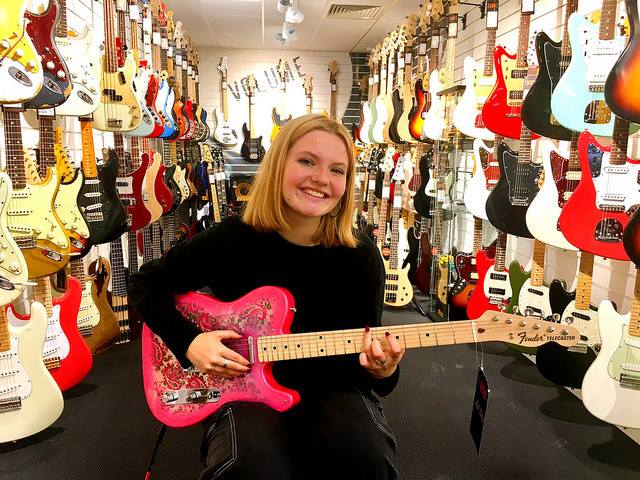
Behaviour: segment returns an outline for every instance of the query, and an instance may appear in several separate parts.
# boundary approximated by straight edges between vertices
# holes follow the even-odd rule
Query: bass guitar
[[[273,125],[270,137],[271,142],[273,142],[281,127],[293,118],[291,115],[286,116],[286,85],[287,81],[286,62],[279,58],[277,68],[279,77],[280,89],[280,98],[281,104],[279,112],[276,107],[273,107],[272,112],[272,117]]]
[[[599,144],[590,132],[583,132],[578,139],[578,154],[581,166],[580,182],[561,211],[558,224],[567,240],[581,250],[605,257],[621,260],[629,260],[623,245],[623,231],[628,224],[630,215],[640,202],[640,192],[638,188],[638,180],[640,173],[640,162],[626,157],[629,133],[629,122],[618,117],[615,121],[612,142],[610,146],[605,147]]]
[[[600,352],[585,374],[582,384],[581,394],[584,405],[591,414],[606,422],[628,428],[640,428],[640,411],[638,411],[640,375],[640,277],[636,271],[634,295],[630,312],[625,315],[618,314],[610,301],[606,300],[600,303],[598,310],[598,324],[602,345]]]
[[[120,337],[120,326],[116,315],[112,309],[108,297],[108,288],[111,272],[109,261],[103,257],[99,257],[89,265],[88,272],[93,279],[91,292],[93,301],[97,309],[100,320],[98,326],[94,331],[94,335],[88,343],[92,349],[95,349],[95,353],[102,352],[117,342]],[[136,232],[139,233],[145,229]]]
[[[370,128],[369,135],[373,143],[377,143],[381,144],[387,142],[384,136],[384,126],[387,122],[389,118],[387,108],[386,96],[387,92],[388,66],[389,58],[392,48],[393,37],[397,36],[397,32],[392,32],[390,36],[386,36],[383,41],[380,51],[380,56],[379,60],[380,64],[379,87],[379,91],[376,97],[372,101],[371,107],[374,112],[372,119],[372,124]]]
[[[227,74],[228,68],[227,57],[224,56],[219,59],[218,67],[221,77],[221,113],[216,107],[213,112],[214,124],[213,136],[216,142],[228,147],[235,146],[238,141],[238,136],[235,130],[231,126],[228,121]]]
[[[206,295],[192,292],[176,297],[178,310],[202,331],[232,329],[243,335],[241,339],[230,342],[228,346],[246,356],[252,368],[243,376],[230,380],[211,374],[205,374],[195,369],[184,370],[165,344],[145,325],[143,329],[143,379],[147,402],[154,416],[169,427],[184,427],[196,424],[231,401],[247,401],[263,403],[278,411],[288,410],[300,401],[300,393],[277,384],[271,373],[273,361],[360,353],[362,347],[365,329],[354,329],[290,335],[289,326],[293,319],[294,298],[289,291],[276,287],[259,287],[236,301],[225,303]],[[477,319],[439,324],[429,323],[371,328],[372,337],[379,339],[383,349],[389,347],[384,337],[387,331],[397,338],[403,348],[416,348],[490,341],[502,341],[535,347],[551,340],[568,347],[578,340],[576,330],[569,326],[557,330],[557,325],[533,318],[523,318],[499,312],[487,312]]]
[[[130,174],[127,174],[127,164],[122,133],[114,133],[115,151],[118,163],[118,169],[116,182],[116,186],[120,200],[124,206],[126,211],[128,230],[139,230],[151,222],[152,218],[150,211],[146,208],[143,196],[143,184],[147,171],[148,161],[143,163],[143,165]]]
[[[0,368],[0,404],[2,408],[0,415],[0,443],[15,441],[42,431],[56,421],[62,413],[64,403],[60,389],[45,367],[41,353],[47,329],[47,315],[43,305],[36,302],[31,304],[31,317],[29,322],[25,322],[18,326],[9,323],[4,308],[0,308],[0,357],[2,361]]]
[[[241,149],[241,155],[248,163],[260,163],[266,152],[262,144],[262,136],[256,137],[254,116],[256,81],[254,75],[249,75],[247,85],[249,101],[249,111],[248,128],[246,122],[242,127],[244,139]]]
[[[549,289],[549,294],[552,311],[556,312],[562,311],[558,322],[563,325],[572,325],[578,329],[580,336],[580,341],[574,346],[567,348],[557,348],[546,345],[539,348],[536,354],[536,366],[541,374],[549,380],[559,385],[574,388],[580,388],[585,374],[595,359],[600,347],[600,336],[598,328],[598,308],[591,305],[591,295],[594,255],[586,252],[581,252],[577,284],[575,292],[568,293],[558,279],[552,282]]]
[[[416,33],[417,33],[419,19],[418,15],[411,15],[408,20],[406,28],[406,44],[403,52],[399,52],[398,65],[405,75],[399,74],[399,81],[403,82],[398,89],[394,90],[394,116],[392,124],[400,143],[407,142],[414,143],[418,142],[411,135],[409,128],[409,115],[414,106],[414,100],[412,94],[414,89],[415,79],[413,72],[413,61],[414,57],[413,53]],[[421,45],[423,41],[420,37],[417,42]],[[422,48],[427,49],[425,44]]]
[[[91,295],[92,281],[86,279],[84,269],[84,264],[82,259],[75,259],[70,262],[70,275],[74,277],[80,285],[82,290],[81,300],[77,320],[78,328],[89,348],[92,353],[96,353],[94,348],[92,348],[92,341],[94,336],[98,334],[99,326],[99,314]],[[66,288],[67,273],[61,277]],[[54,285],[54,292],[61,291]],[[58,275],[59,281],[61,276]]]

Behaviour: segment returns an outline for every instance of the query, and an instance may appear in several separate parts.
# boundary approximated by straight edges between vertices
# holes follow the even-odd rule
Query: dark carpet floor
[[[491,390],[481,453],[478,458],[468,430],[476,378],[476,355],[474,347],[465,345],[408,351],[402,364],[401,380],[396,390],[383,400],[388,418],[398,437],[399,447],[396,459],[402,480],[481,479],[582,479],[640,479],[640,447],[619,430],[592,417],[577,398],[565,389],[554,386],[541,377],[530,361],[502,344],[484,344],[484,366]],[[159,425],[147,410],[142,388],[139,341],[115,347],[95,359],[93,370],[84,382],[65,394],[65,410],[57,422],[41,433],[14,443],[0,445],[0,479],[15,480],[143,479],[148,459]],[[201,428],[191,428],[168,431],[159,453],[153,477],[159,480],[196,479],[199,471],[198,450]],[[414,310],[385,312],[385,324],[418,323],[424,321]]]

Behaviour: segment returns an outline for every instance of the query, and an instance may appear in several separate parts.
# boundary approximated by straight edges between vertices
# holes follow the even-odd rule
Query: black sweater
[[[131,276],[128,290],[130,303],[142,316],[153,332],[160,336],[184,367],[191,365],[185,356],[188,346],[200,331],[176,311],[171,294],[209,287],[215,296],[223,301],[232,301],[260,286],[272,285],[287,288],[294,297],[296,309],[290,332],[296,333],[380,326],[384,292],[384,268],[378,250],[368,238],[360,237],[357,248],[338,247],[334,248],[300,246],[289,242],[275,232],[262,233],[245,224],[237,217],[232,217],[173,248],[159,259],[143,265],[138,273]],[[390,393],[398,382],[399,370],[387,379],[375,379],[358,363],[358,355],[354,354],[320,358],[275,362],[273,369],[275,379],[285,386],[305,392],[372,388],[381,395]]]

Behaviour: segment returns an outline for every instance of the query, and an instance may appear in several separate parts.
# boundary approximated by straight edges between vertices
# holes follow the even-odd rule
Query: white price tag
[[[439,36],[433,36],[431,40],[431,48],[439,48],[440,38]]]
[[[311,98],[307,97],[306,98],[306,104],[307,106],[311,105]]]
[[[405,65],[410,65],[412,61],[412,54],[413,53],[409,52],[405,54],[405,56],[404,61]]]
[[[217,174],[209,174],[209,182],[211,183],[215,183],[217,179]]]
[[[391,62],[389,68],[389,73],[392,74],[395,72],[395,63],[393,62]]]
[[[195,82],[199,82],[199,74],[196,74],[195,77]]]
[[[182,56],[179,52],[177,55],[176,53],[176,60],[175,60],[177,65],[180,66],[181,66],[182,62]]]
[[[373,190],[375,189],[375,185],[376,183],[375,179],[370,179],[368,188],[369,190]]]
[[[498,25],[498,12],[496,11],[489,11],[488,13],[487,11],[486,22],[486,28],[489,29],[497,29]]]
[[[332,83],[331,86],[331,90],[332,92],[336,92],[337,90],[337,85],[334,83]]]
[[[388,186],[383,186],[382,191],[382,198],[384,198],[388,199],[390,196],[390,187]]]
[[[187,71],[188,75],[191,75],[192,73],[192,66],[190,65],[187,66]]]
[[[368,81],[369,86],[372,86],[374,82],[374,80],[373,76],[369,76]]]
[[[53,108],[49,108],[47,109],[38,109],[38,114],[42,116],[55,116],[55,112]]]
[[[394,208],[398,208],[402,207],[402,195],[394,195],[393,204]],[[396,188],[398,187],[396,184]]]
[[[398,61],[398,68],[400,69],[404,69],[405,63],[405,62],[404,58],[400,57]]]
[[[138,22],[140,18],[140,12],[139,8],[137,4],[130,4],[129,6],[130,20]]]
[[[167,53],[169,57],[173,57],[173,48],[174,47],[170,46],[167,51]]]
[[[160,44],[161,42],[161,37],[159,32],[154,31],[152,35],[154,45],[155,44]]]
[[[143,29],[148,32],[151,31],[152,27],[152,18],[147,16],[143,18],[143,23],[142,21],[143,27]]]
[[[188,59],[184,58],[182,60],[182,68],[185,69],[187,68],[187,60]]]
[[[219,181],[223,181],[225,180],[225,176],[224,172],[217,172],[216,175],[217,180]]]
[[[419,44],[419,46],[418,51],[419,55],[425,55],[426,53],[427,46],[425,42]]]
[[[255,100],[253,96],[252,96],[250,97],[249,98],[249,104],[251,105],[255,105]]]
[[[166,50],[167,48],[168,50],[168,39],[166,38],[162,38],[161,43],[161,48]]]
[[[376,74],[374,74],[374,83],[378,83],[379,81],[379,76],[376,72]]]
[[[222,89],[226,90],[227,88],[227,83],[228,82],[224,81],[222,83]]]

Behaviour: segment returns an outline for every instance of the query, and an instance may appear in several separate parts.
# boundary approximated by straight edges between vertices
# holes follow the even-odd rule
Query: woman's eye
[[[304,165],[311,165],[312,163],[312,161],[310,159],[306,158],[302,158],[298,160],[299,162],[300,163]]]
[[[335,168],[334,170],[333,168],[333,172],[337,174],[338,175],[343,175],[345,174],[344,170],[343,170],[339,168]]]

